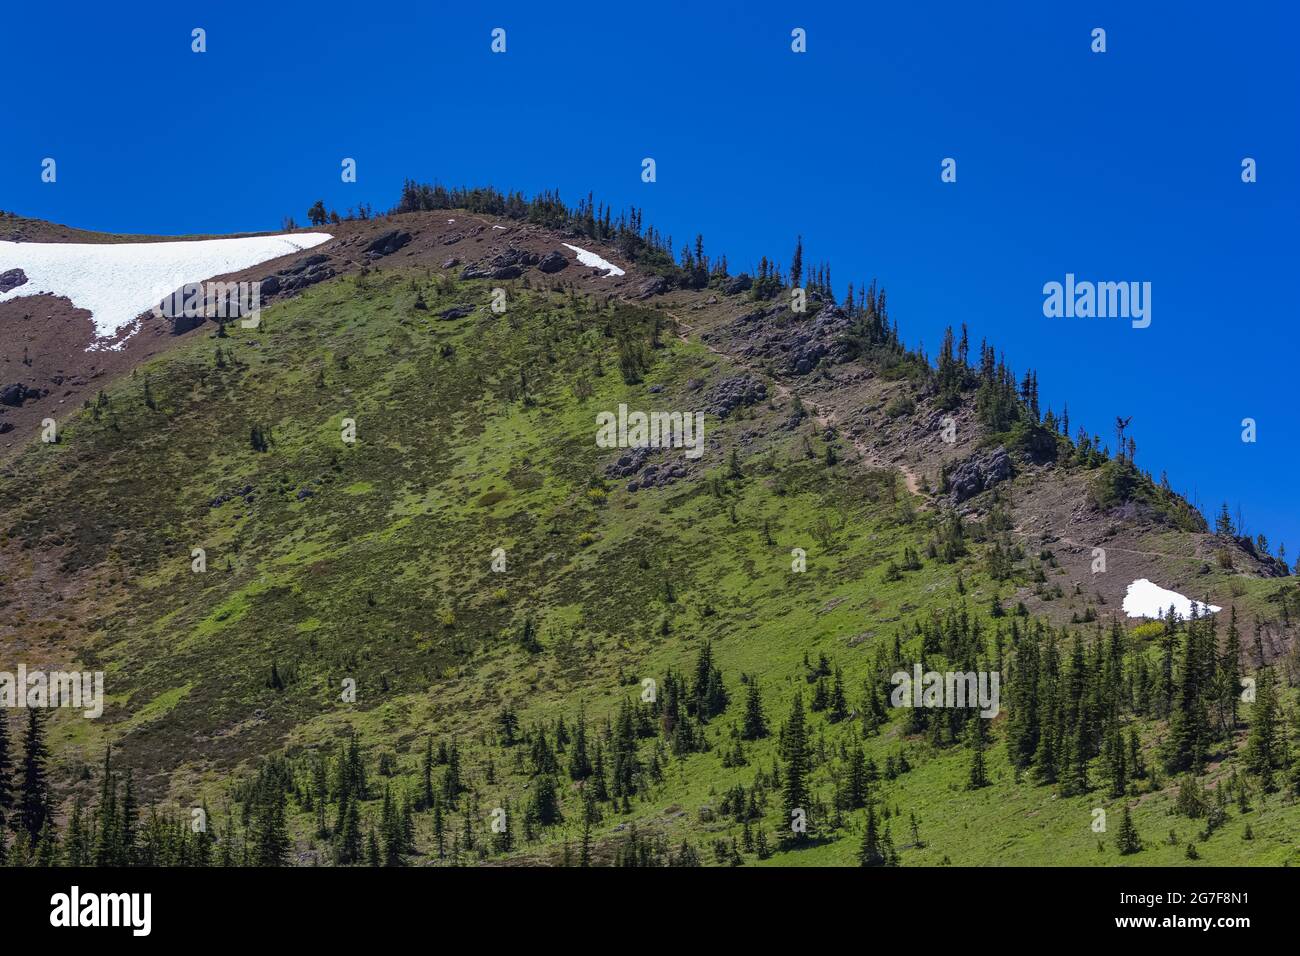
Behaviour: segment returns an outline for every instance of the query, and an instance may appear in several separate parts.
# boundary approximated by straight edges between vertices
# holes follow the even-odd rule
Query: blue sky
[[[945,326],[962,322],[1003,349],[1016,369],[1038,368],[1043,400],[1109,439],[1115,414],[1132,415],[1139,462],[1212,511],[1223,499],[1242,509],[1248,529],[1299,554],[1296,298],[1300,68],[1290,46],[1300,19],[1287,3],[1226,6],[1113,3],[881,4],[843,3],[421,4],[399,13],[377,4],[138,3],[130,6],[17,4],[6,11],[5,74],[23,79],[0,130],[0,207],[94,230],[157,233],[270,230],[320,197],[330,206],[391,206],[405,177],[533,191],[555,187],[571,202],[590,191],[617,206],[633,203],[678,243],[702,231],[709,253],[726,252],[735,272],[766,254],[787,262],[796,233],[803,233],[807,258],[831,260],[836,284],[879,278],[906,338],[935,351]],[[1042,285],[1070,272],[1082,279],[1152,282],[1152,326],[1138,331],[1122,320],[1044,318]],[[207,29],[208,53],[190,52],[191,28]],[[340,182],[341,158],[357,159],[358,183]],[[40,182],[40,161],[57,159],[58,183]],[[957,183],[940,183],[942,158],[957,159]],[[807,30],[808,53],[791,53],[790,30]],[[489,52],[492,28],[507,30],[507,53]],[[1242,184],[1240,162],[1256,158],[1259,182]],[[1107,29],[1107,53],[1090,52],[1092,28]],[[656,159],[658,182],[641,183],[641,158]],[[1241,420],[1257,420],[1258,442],[1243,443]]]

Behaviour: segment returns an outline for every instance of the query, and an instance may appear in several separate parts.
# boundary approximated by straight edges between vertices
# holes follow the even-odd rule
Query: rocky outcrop
[[[26,283],[28,279],[22,269],[16,268],[0,273],[0,294],[5,293]]]
[[[949,499],[953,505],[959,504],[991,488],[995,485],[1012,477],[1013,471],[1010,457],[1004,447],[999,446],[995,449],[976,454],[956,465],[948,474]]]
[[[411,233],[399,230],[391,230],[380,235],[366,246],[363,251],[367,257],[373,259],[389,255],[399,250],[412,240]]]
[[[753,282],[752,277],[746,273],[728,278],[722,286],[722,290],[725,295],[735,295],[747,291],[752,288]]]
[[[667,278],[662,276],[654,276],[641,284],[638,288],[636,297],[640,299],[645,299],[668,292],[671,288],[671,284]]]
[[[687,476],[687,470],[684,464],[680,462],[665,464],[649,462],[651,455],[658,450],[649,448],[636,448],[628,451],[605,470],[606,478],[634,478],[627,485],[627,491],[633,492],[654,487],[662,487],[670,485]]]
[[[567,257],[556,251],[551,251],[541,257],[536,267],[542,272],[548,274],[552,274],[560,271],[569,265],[569,261]]]
[[[47,390],[36,388],[19,383],[16,383],[0,387],[0,404],[12,407],[21,407],[24,402],[30,400],[37,400],[48,394]]]
[[[796,377],[808,375],[823,363],[836,363],[848,360],[849,350],[845,343],[845,335],[851,323],[847,314],[833,304],[826,304],[812,317],[791,312],[784,306],[773,306],[756,310],[739,317],[732,325],[732,332],[746,341],[743,354],[746,358],[766,360],[781,374]]]
[[[489,268],[500,269],[516,266],[520,268],[536,264],[539,260],[537,254],[526,250],[522,250],[512,246],[498,253],[486,261]]]
[[[715,387],[710,397],[710,403],[707,407],[707,411],[724,419],[737,408],[750,406],[766,400],[767,390],[766,384],[745,374],[723,380]]]

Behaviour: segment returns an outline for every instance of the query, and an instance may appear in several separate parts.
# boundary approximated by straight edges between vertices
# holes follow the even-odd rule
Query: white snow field
[[[1219,612],[1221,608],[1217,606],[1204,604],[1198,601],[1194,602],[1182,594],[1160,587],[1144,577],[1134,581],[1128,586],[1122,607],[1129,618],[1145,617],[1155,619],[1167,613],[1172,605],[1178,615],[1184,619],[1190,618],[1193,604],[1195,604],[1200,615]]]
[[[300,234],[149,243],[49,243],[0,241],[0,273],[19,267],[26,274],[28,282],[0,295],[0,302],[45,293],[68,298],[73,305],[91,312],[98,340],[113,339],[139,315],[156,307],[165,296],[187,284],[198,283],[324,243],[333,237],[327,233]],[[125,340],[111,346],[119,349]],[[91,348],[103,347],[102,341]]]
[[[569,249],[576,253],[578,260],[582,265],[606,270],[606,276],[625,276],[625,271],[597,255],[588,251],[567,243],[562,243]]]

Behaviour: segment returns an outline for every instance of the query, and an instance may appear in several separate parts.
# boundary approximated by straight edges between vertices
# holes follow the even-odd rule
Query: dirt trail
[[[846,435],[863,460],[872,467],[888,470],[897,469],[903,475],[908,491],[914,495],[922,495],[920,477],[905,465],[885,462],[858,436]],[[837,423],[833,412],[799,395],[804,407],[809,409],[815,421],[821,428],[836,427]],[[749,371],[768,379],[767,373],[761,371],[745,360],[705,342],[701,337],[700,342],[708,351],[723,357]],[[691,341],[689,337],[696,330],[671,310],[663,309],[665,313],[673,319],[679,330],[678,337],[684,344]],[[773,387],[782,398],[792,399],[797,395],[790,386],[772,376]]]
[[[1087,550],[1097,547],[1101,547],[1107,551],[1115,551],[1151,557],[1160,557],[1200,562],[1204,560],[1194,555],[1184,555],[1125,548],[1109,545],[1086,544],[1069,537],[1059,536],[1052,543],[1058,543]],[[1042,537],[1042,533],[1026,531],[1017,528],[1010,531],[1014,535],[1024,537]]]

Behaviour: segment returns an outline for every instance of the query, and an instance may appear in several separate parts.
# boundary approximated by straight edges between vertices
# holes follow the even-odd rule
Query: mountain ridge
[[[809,662],[822,653],[865,682],[891,637],[916,634],[959,607],[988,607],[987,628],[1007,621],[1101,634],[1137,576],[1254,617],[1255,641],[1241,643],[1249,667],[1286,669],[1295,649],[1291,585],[1274,561],[1231,533],[1210,534],[1185,501],[1118,459],[1034,421],[995,430],[982,422],[1010,374],[969,365],[954,342],[936,366],[902,347],[877,289],[860,310],[836,304],[817,269],[804,315],[784,307],[785,279],[765,263],[746,289],[690,251],[678,265],[652,240],[640,259],[583,231],[581,222],[614,224],[588,205],[568,230],[469,210],[415,210],[369,221],[322,247],[335,274],[274,300],[256,333],[200,325],[169,341],[64,424],[58,446],[28,445],[0,469],[0,554],[7,573],[0,632],[7,650],[53,666],[75,652],[116,669],[123,684],[102,728],[60,731],[61,759],[92,766],[97,749],[113,740],[152,800],[183,800],[248,772],[263,786],[283,751],[296,788],[356,732],[376,766],[398,766],[389,782],[418,791],[423,727],[473,743],[493,760],[514,761],[505,787],[477,756],[474,792],[532,801],[576,697],[617,725],[632,668],[672,690],[690,658],[713,647],[731,703],[704,703],[713,663],[682,685],[698,710],[655,735],[639,733],[645,775],[631,817],[675,838],[740,839],[741,819],[720,826],[715,787],[741,773],[718,758],[748,747],[762,793],[779,791],[762,768],[770,744],[726,733],[752,677],[783,692],[764,704],[774,719],[791,686],[828,691],[834,671]],[[595,448],[593,412],[618,402],[711,410],[704,463]],[[912,739],[894,719],[863,735],[880,761],[910,752],[931,784],[950,773],[960,739]],[[628,271],[620,278],[568,263],[554,274],[538,266],[567,239],[588,242]],[[895,786],[926,813],[963,814],[947,779],[929,798],[907,781]],[[375,697],[343,715],[325,692],[350,670]],[[294,851],[307,861],[328,843],[311,839],[298,793]],[[831,828],[820,858],[841,862],[856,825]],[[524,854],[549,859],[560,850],[539,822]],[[563,790],[567,835],[587,803],[580,788]],[[519,708],[537,726],[498,734],[499,713]],[[1041,803],[999,766],[1001,797]],[[185,556],[200,541],[212,561],[205,575],[189,574]],[[1135,713],[1124,721],[1157,748],[1162,729]],[[496,583],[489,565],[494,540],[515,570]],[[808,552],[808,585],[789,573],[791,546]],[[611,862],[624,832],[608,824],[597,834]],[[330,787],[329,800],[343,817],[354,783]],[[404,240],[371,260],[362,250],[395,232]],[[991,862],[950,832],[961,862]],[[822,792],[839,764],[831,755],[816,763]],[[1152,637],[1141,625],[1124,631],[1137,653]],[[337,441],[344,417],[357,422],[357,445]],[[674,784],[666,751],[692,769]],[[669,808],[685,799],[700,818],[682,821]],[[762,653],[744,647],[741,632],[759,629]],[[523,774],[525,741],[544,769]],[[493,288],[506,290],[506,312],[490,309]],[[1095,547],[1106,549],[1107,570],[1094,574]],[[952,443],[939,437],[944,416],[956,425]],[[276,274],[270,262],[248,271],[249,279]],[[1141,794],[1172,800],[1167,786]]]

